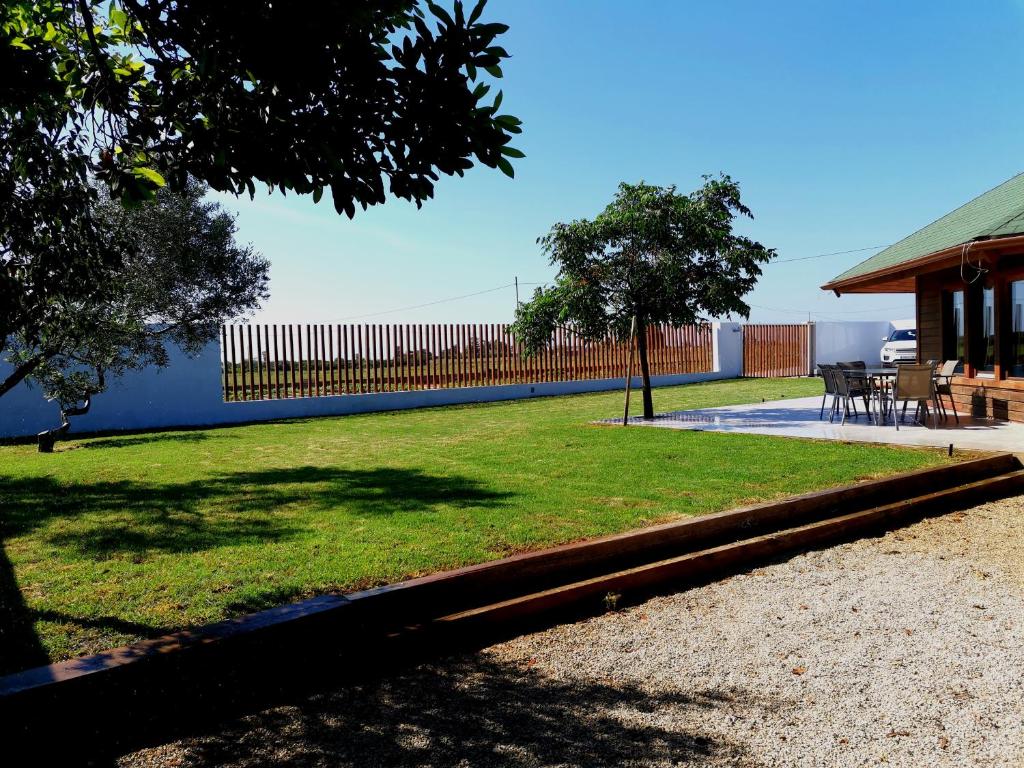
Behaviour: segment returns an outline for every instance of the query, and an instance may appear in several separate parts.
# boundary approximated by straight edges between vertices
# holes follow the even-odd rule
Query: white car
[[[893,367],[898,364],[905,363],[914,363],[917,359],[917,346],[916,329],[896,329],[887,337],[883,337],[884,344],[880,352],[881,363],[883,367]]]

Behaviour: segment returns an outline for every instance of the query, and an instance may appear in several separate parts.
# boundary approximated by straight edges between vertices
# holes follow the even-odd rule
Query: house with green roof
[[[848,293],[914,293],[916,297],[919,360],[959,360],[958,375],[953,381],[954,398],[959,410],[980,415],[1024,421],[1024,174],[1020,174],[961,206],[829,281],[822,288],[840,295]]]

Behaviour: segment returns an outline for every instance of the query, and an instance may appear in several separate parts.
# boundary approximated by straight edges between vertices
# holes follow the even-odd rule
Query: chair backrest
[[[836,393],[844,397],[850,395],[850,382],[846,374],[846,370],[840,365],[832,366],[832,372]]]
[[[848,386],[848,390],[850,394],[861,394],[867,385],[867,380],[865,375],[850,375],[851,373],[856,374],[867,369],[865,361],[851,361],[849,362],[840,362],[836,365],[840,371],[847,372],[845,379]]]
[[[953,360],[948,360],[943,363],[939,373],[940,376],[947,378],[953,376],[959,363],[958,358]]]
[[[821,373],[824,382],[825,390],[825,394],[835,394],[836,390],[834,378],[834,372],[835,366],[828,364],[818,364],[818,368]]]
[[[894,389],[894,397],[898,400],[920,400],[931,399],[933,392],[934,365],[928,364],[905,364],[897,367]]]

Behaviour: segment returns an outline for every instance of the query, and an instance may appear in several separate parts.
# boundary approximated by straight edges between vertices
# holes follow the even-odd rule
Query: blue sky
[[[490,0],[486,16],[512,25],[503,43],[513,57],[504,69],[504,109],[525,121],[516,145],[528,155],[516,163],[516,179],[479,167],[460,179],[443,179],[422,210],[399,199],[358,214],[353,222],[335,213],[327,197],[316,206],[309,197],[220,198],[239,215],[240,236],[272,259],[271,299],[256,319],[269,322],[501,322],[511,320],[515,297],[511,287],[419,309],[392,310],[504,286],[516,276],[524,283],[547,281],[555,274],[534,241],[555,222],[593,216],[609,201],[619,182],[640,180],[692,190],[704,173],[726,172],[739,182],[756,220],[741,225],[744,232],[777,249],[781,260],[890,243],[1024,169],[1024,105],[1018,76],[1024,69],[1024,4],[1011,2],[953,3],[698,2],[575,0]],[[781,322],[817,319],[883,319],[913,316],[912,297],[895,295],[832,297],[817,286],[872,253],[866,252],[769,265],[750,297],[754,322]]]

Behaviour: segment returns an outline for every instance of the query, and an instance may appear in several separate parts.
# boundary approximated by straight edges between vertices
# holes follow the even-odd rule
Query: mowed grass
[[[739,435],[591,425],[589,421],[621,412],[622,392],[190,431],[141,434],[67,441],[52,455],[38,454],[31,445],[0,447],[0,672],[101,649],[318,593],[349,590],[538,548],[942,462],[941,452]],[[717,382],[656,390],[656,408],[663,411],[817,394],[821,381],[794,379]]]

